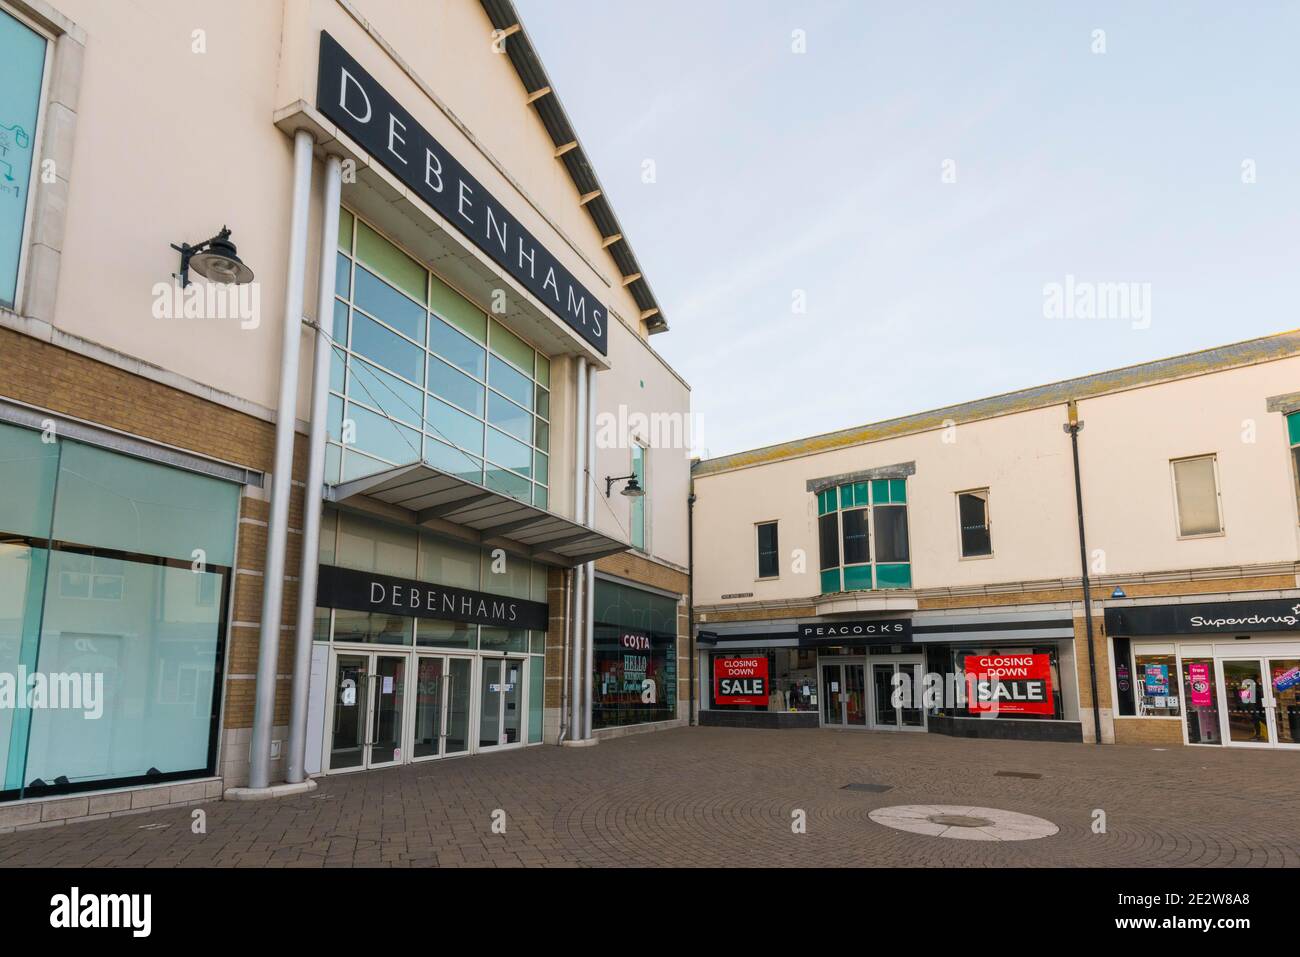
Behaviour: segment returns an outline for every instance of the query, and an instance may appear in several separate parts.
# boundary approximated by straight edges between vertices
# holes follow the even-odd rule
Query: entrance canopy
[[[406,511],[411,525],[427,525],[438,520],[475,532],[481,545],[499,546],[521,552],[538,561],[570,567],[630,549],[630,545],[555,514],[443,472],[423,462],[396,467],[327,488],[326,499],[340,505],[357,504],[368,500]]]

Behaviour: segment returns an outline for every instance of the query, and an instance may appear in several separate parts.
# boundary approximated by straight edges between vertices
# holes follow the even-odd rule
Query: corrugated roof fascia
[[[946,407],[700,461],[692,467],[696,477],[781,461],[944,427],[950,421],[960,424],[1062,404],[1070,399],[1085,399],[1300,355],[1300,329],[1055,382]]]
[[[608,199],[608,195],[572,122],[541,61],[540,57],[528,36],[512,0],[479,0],[494,27],[501,30],[518,23],[520,30],[505,40],[507,45],[513,42],[521,42],[531,54],[542,81],[535,89],[549,86],[554,107],[569,130],[573,141],[577,143],[575,151],[580,152],[600,193],[599,197],[587,205],[601,203],[615,227],[613,234],[622,234],[621,241],[634,267],[629,275],[642,272],[638,259]],[[653,309],[659,310],[656,316],[664,321],[664,330],[667,330],[667,320],[647,278],[643,275],[636,281],[642,285]],[[566,171],[581,194],[582,188],[565,163]],[[528,81],[516,66],[516,71],[522,85],[528,90]],[[593,210],[587,210],[601,235],[605,235],[595,218]],[[538,110],[538,117],[552,134],[542,113]]]

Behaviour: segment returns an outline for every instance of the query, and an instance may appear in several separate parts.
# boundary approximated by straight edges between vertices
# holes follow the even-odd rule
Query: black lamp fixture
[[[242,284],[250,282],[254,277],[253,271],[238,257],[234,243],[230,241],[231,230],[224,225],[222,230],[215,236],[196,245],[185,243],[170,246],[181,253],[180,272],[173,275],[181,281],[182,289],[189,286],[189,270],[191,266],[200,275],[213,282],[227,284]]]
[[[627,480],[627,485],[621,490],[621,494],[628,497],[641,497],[645,494],[637,479],[637,477],[634,473],[630,475],[615,477],[606,477],[606,497],[610,498],[612,485],[616,482]]]

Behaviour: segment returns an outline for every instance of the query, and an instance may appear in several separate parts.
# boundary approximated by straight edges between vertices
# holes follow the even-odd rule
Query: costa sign
[[[766,655],[759,656],[715,658],[713,662],[715,690],[715,703],[727,705],[766,705],[768,701],[768,659]]]
[[[322,113],[473,243],[602,355],[607,354],[607,325],[604,305],[479,182],[381,85],[325,31],[321,32],[318,74],[317,106]]]
[[[798,625],[799,645],[806,647],[822,645],[861,644],[899,644],[912,642],[912,624],[910,619],[873,619],[869,620],[805,622]]]
[[[1054,714],[1051,681],[1051,660],[1048,654],[1010,654],[1006,655],[981,655],[965,656],[964,663],[967,686],[967,710],[973,713],[1026,714]]]

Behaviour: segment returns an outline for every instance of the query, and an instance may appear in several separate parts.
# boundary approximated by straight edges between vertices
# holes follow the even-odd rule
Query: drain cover
[[[1042,775],[1038,773],[1014,771],[996,771],[995,776],[1029,779],[1041,779]]]
[[[926,818],[932,823],[946,826],[971,828],[991,826],[995,823],[991,819],[959,814],[937,814]]]
[[[892,786],[879,784],[863,783],[851,783],[843,786],[841,789],[874,793],[883,793],[892,789]]]

